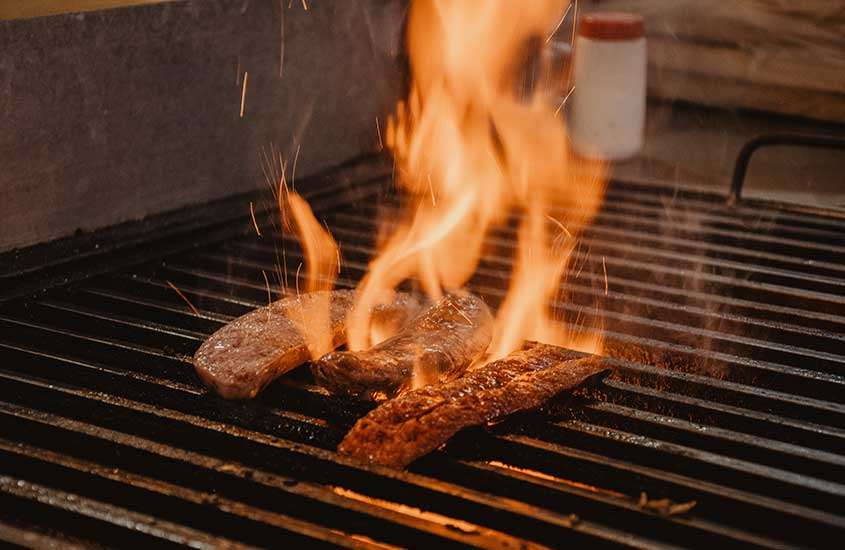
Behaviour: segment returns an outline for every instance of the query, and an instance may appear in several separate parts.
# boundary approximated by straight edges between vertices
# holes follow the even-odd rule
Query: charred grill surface
[[[536,344],[526,350],[515,352],[505,358],[471,370],[457,380],[427,386],[404,394],[381,405],[356,423],[338,447],[340,452],[362,460],[395,467],[403,467],[440,446],[461,429],[494,421],[515,412],[539,407],[561,391],[575,387],[586,379],[606,368],[594,357],[573,358],[572,352],[554,346]]]
[[[330,353],[314,363],[312,369],[316,381],[334,393],[358,396],[369,396],[377,392],[390,396],[407,387],[415,377],[429,383],[440,380],[447,380],[461,375],[468,366],[485,351],[491,340],[493,319],[491,312],[483,300],[469,293],[446,295],[418,317],[407,324],[398,334],[367,350]]]
[[[610,185],[605,206],[585,235],[577,270],[563,287],[557,310],[583,319],[602,309],[610,375],[566,401],[480,429],[468,430],[403,471],[364,464],[335,452],[350,426],[369,412],[367,404],[328,394],[312,381],[307,367],[293,370],[267,386],[254,401],[226,401],[209,392],[193,371],[192,356],[203,342],[226,323],[268,303],[263,271],[273,287],[278,255],[285,249],[290,286],[303,255],[291,240],[275,237],[268,216],[255,212],[264,237],[257,238],[249,218],[249,200],[259,207],[266,196],[238,197],[205,217],[199,214],[136,254],[137,247],[95,259],[99,275],[84,279],[51,266],[49,281],[71,277],[76,283],[0,306],[0,539],[31,546],[158,546],[190,543],[196,546],[404,546],[511,548],[530,545],[590,547],[827,547],[845,535],[845,314],[845,220],[832,216],[751,201],[727,210],[722,196],[615,181]],[[297,185],[341,244],[343,256],[339,287],[354,288],[375,248],[374,203],[389,185],[390,167],[358,166],[356,175]],[[489,253],[469,287],[493,307],[502,297],[512,256],[513,230],[506,228],[489,238]],[[648,504],[664,498],[675,504],[697,502],[686,514],[665,514]],[[177,286],[200,313],[195,315],[167,283]]]

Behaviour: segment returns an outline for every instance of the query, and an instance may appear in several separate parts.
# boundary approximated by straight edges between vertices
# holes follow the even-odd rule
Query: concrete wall
[[[403,4],[402,0],[312,1],[306,11],[300,1],[276,0],[189,0],[152,5],[0,22],[0,218],[0,250],[29,245],[187,205],[202,202],[264,185],[258,153],[272,144],[290,157],[299,144],[298,175],[303,176],[376,148],[376,121],[390,110],[400,84],[398,54]],[[240,117],[244,72],[249,72],[244,117]]]

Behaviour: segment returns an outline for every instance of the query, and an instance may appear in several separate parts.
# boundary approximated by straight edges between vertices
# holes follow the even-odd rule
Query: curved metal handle
[[[741,193],[751,158],[758,149],[770,146],[798,146],[820,148],[845,149],[845,137],[821,135],[787,134],[769,134],[756,137],[746,143],[740,151],[735,163],[730,192],[727,202],[730,206],[738,204],[741,198]]]

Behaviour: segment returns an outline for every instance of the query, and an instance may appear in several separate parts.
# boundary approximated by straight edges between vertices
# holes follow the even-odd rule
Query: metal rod
[[[734,206],[739,204],[744,183],[750,161],[755,152],[764,147],[787,146],[838,149],[845,149],[845,138],[836,136],[791,134],[771,134],[756,137],[745,144],[738,155],[735,163],[730,192],[727,202],[728,206]]]

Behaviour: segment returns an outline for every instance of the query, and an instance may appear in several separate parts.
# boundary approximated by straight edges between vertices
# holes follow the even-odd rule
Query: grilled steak
[[[463,428],[486,423],[518,411],[536,408],[561,391],[575,387],[589,377],[607,368],[594,356],[573,358],[573,352],[555,346],[536,344],[527,350],[512,353],[506,358],[469,371],[459,379],[411,391],[383,404],[358,421],[340,444],[339,451],[362,460],[395,467],[404,467],[416,459],[434,450]]]
[[[284,298],[240,317],[218,330],[206,340],[194,355],[194,366],[201,379],[223,397],[231,399],[254,397],[261,389],[282,374],[309,360],[309,350],[291,315],[298,307],[308,312],[308,307],[325,298],[326,290]],[[385,328],[399,324],[419,311],[419,302],[409,294],[397,293],[393,303],[378,308],[373,313],[373,322]],[[350,290],[337,290],[330,293],[330,321],[333,346],[340,345],[345,339],[345,320],[354,303],[354,292]]]
[[[413,379],[422,384],[444,380],[460,376],[471,363],[484,353],[492,337],[493,317],[487,305],[478,297],[468,293],[446,295],[418,317],[410,321],[399,333],[368,350],[354,352],[346,351],[327,354],[311,366],[316,381],[334,393],[370,397],[380,393],[389,396],[409,387]]]

